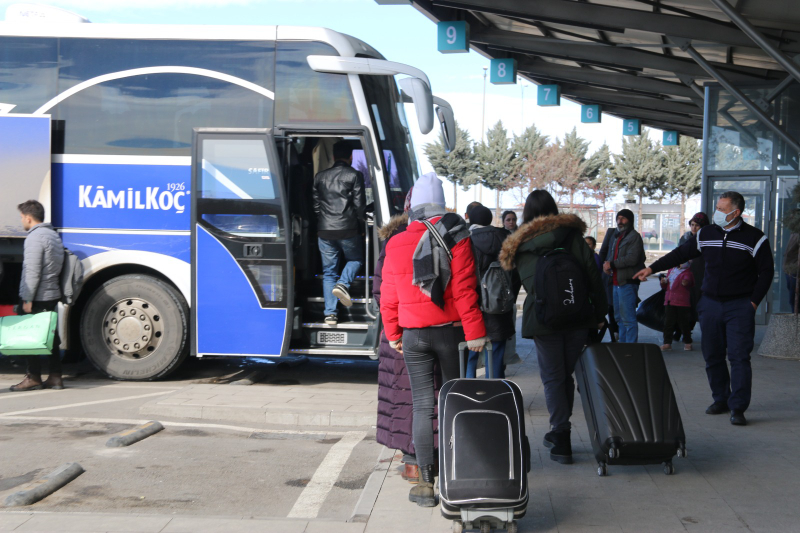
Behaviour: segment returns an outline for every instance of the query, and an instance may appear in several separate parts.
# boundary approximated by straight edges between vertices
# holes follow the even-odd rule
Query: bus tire
[[[85,353],[93,364],[112,379],[121,380],[153,380],[164,378],[176,369],[188,354],[188,305],[179,291],[164,281],[148,275],[132,274],[112,278],[96,289],[89,299],[81,317],[81,337]]]

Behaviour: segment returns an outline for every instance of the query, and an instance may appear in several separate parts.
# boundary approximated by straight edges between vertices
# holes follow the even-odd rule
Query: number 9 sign
[[[438,36],[438,50],[443,53],[464,53],[469,52],[469,24],[464,21],[456,21],[452,22],[439,22],[437,26]]]

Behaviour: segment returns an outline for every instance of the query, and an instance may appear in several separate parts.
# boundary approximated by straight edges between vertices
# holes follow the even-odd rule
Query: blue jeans
[[[505,378],[503,367],[503,360],[507,341],[502,341],[498,342],[492,342],[492,364],[493,378],[497,379],[501,379]],[[469,351],[469,353],[466,368],[466,378],[476,378],[477,365],[480,352]]]
[[[639,288],[639,284],[629,283],[622,286],[613,286],[613,302],[615,319],[619,328],[619,342],[624,343],[638,343],[638,324],[636,318],[637,300]]]
[[[364,256],[363,241],[361,237],[357,236],[346,239],[340,240],[329,240],[318,238],[318,242],[322,259],[323,275],[323,287],[325,303],[324,315],[336,315],[338,299],[332,293],[334,286],[338,283],[349,289],[351,283],[364,262]],[[340,254],[344,256],[346,263],[340,276],[338,270]]]
[[[722,302],[703,295],[697,307],[701,329],[701,345],[708,379],[714,401],[728,404],[729,409],[745,411],[750,405],[752,383],[751,352],[754,346],[755,322],[755,311],[748,297]],[[726,355],[730,365],[729,373]]]

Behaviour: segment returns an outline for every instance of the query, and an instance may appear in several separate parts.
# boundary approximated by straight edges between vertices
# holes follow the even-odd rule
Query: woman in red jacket
[[[477,298],[475,267],[467,225],[460,216],[446,212],[442,183],[432,172],[415,182],[407,230],[391,238],[386,246],[380,306],[385,334],[392,347],[403,353],[411,383],[413,402],[413,435],[421,481],[410,492],[409,499],[421,506],[432,507],[436,505],[433,488],[435,461],[433,439],[434,399],[434,366],[438,361],[444,382],[459,376],[458,344],[466,339],[470,350],[481,351],[488,340]],[[430,224],[440,237],[431,234],[426,223]]]

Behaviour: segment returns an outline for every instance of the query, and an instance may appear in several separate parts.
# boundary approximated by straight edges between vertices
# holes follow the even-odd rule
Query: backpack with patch
[[[512,281],[511,272],[504,270],[499,261],[494,261],[487,268],[480,280],[481,311],[488,314],[505,314],[510,312],[514,309],[515,299],[512,289]]]
[[[535,311],[538,322],[551,329],[558,330],[569,329],[584,322],[592,316],[593,308],[589,299],[589,284],[588,277],[582,265],[576,257],[563,248],[557,248],[541,256],[536,264],[535,283]]]
[[[60,288],[62,293],[61,302],[67,305],[73,304],[77,299],[83,284],[83,276],[84,270],[80,259],[66,247],[64,249],[64,260],[59,279]]]

